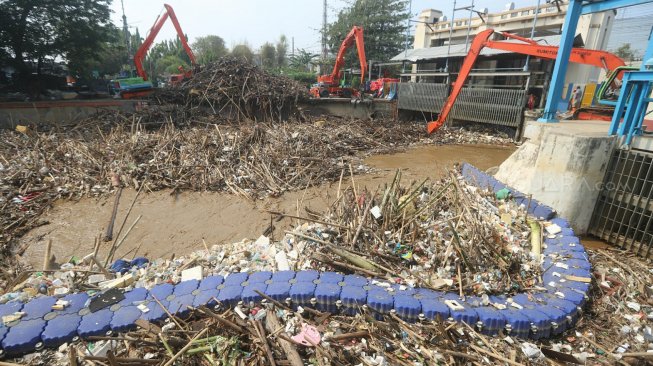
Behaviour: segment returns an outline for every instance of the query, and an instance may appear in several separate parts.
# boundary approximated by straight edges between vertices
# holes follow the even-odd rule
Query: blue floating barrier
[[[198,288],[200,281],[193,279],[195,280],[190,280],[181,282],[177,284],[174,288],[173,293],[176,296],[181,296],[185,295],[190,294],[195,290]]]
[[[273,273],[271,279],[272,283],[282,282],[286,282],[291,280],[295,278],[295,271],[286,270],[285,271],[281,271]]]
[[[225,287],[232,286],[240,286],[244,282],[248,280],[249,274],[245,272],[241,272],[237,273],[232,273],[228,275],[225,279],[223,283]]]
[[[161,305],[153,300],[145,300],[148,301],[144,303],[147,307],[149,311],[142,313],[141,318],[150,322],[157,322],[162,321],[168,317],[168,315],[165,310],[165,309],[160,306],[163,305],[167,309],[169,306],[169,301],[164,299],[159,301]]]
[[[35,318],[28,320],[20,320],[16,324],[9,327],[8,331],[1,343],[3,349],[6,354],[11,355],[21,354],[33,351],[41,341],[41,335],[46,323],[43,319]]]
[[[367,290],[362,287],[345,285],[343,286],[340,294],[340,298],[344,306],[351,307],[359,307],[365,305],[366,303],[368,293]]]
[[[141,317],[142,313],[140,309],[136,306],[131,305],[129,306],[121,307],[113,312],[113,316],[109,324],[110,329],[115,332],[125,332],[131,330],[136,329],[135,321]]]
[[[336,283],[330,283],[320,283],[316,285],[314,295],[316,299],[318,304],[327,305],[336,305],[336,303],[340,298],[341,286]]]
[[[187,294],[175,297],[175,299],[171,300],[168,310],[170,313],[179,317],[184,318],[188,316],[191,311],[188,306],[193,306],[194,301],[196,296],[192,294]]]
[[[323,283],[329,283],[336,284],[343,281],[344,277],[343,275],[335,272],[322,272],[319,277],[320,282]]]
[[[317,279],[318,279],[319,275],[318,271],[312,270],[305,270],[301,271],[297,271],[294,280],[296,282],[312,282]]]
[[[164,300],[173,293],[174,289],[174,285],[167,283],[163,283],[165,284],[160,284],[153,287],[149,291],[148,295],[146,299],[152,300],[155,298],[162,302]]]
[[[122,306],[136,305],[135,303],[144,301],[147,297],[149,293],[147,289],[142,287],[140,288],[135,288],[130,291],[124,293],[125,298],[118,303]]]
[[[351,275],[345,275],[343,279],[343,282],[347,284],[349,286],[360,286],[360,287],[368,285],[368,281],[365,277],[358,275],[353,274],[355,275],[349,274]]]
[[[416,299],[411,295],[405,295],[401,294],[394,296],[394,309],[397,315],[402,318],[406,320],[411,321],[417,320],[422,312],[422,307],[420,301]]]
[[[209,290],[213,290],[217,289],[218,286],[222,284],[224,280],[223,276],[217,275],[213,275],[215,276],[209,276],[203,279],[200,283],[198,287],[199,291]]]
[[[513,308],[509,308],[500,311],[506,320],[506,328],[508,335],[516,337],[523,339],[527,339],[529,335],[531,328],[531,320],[526,315],[522,313],[518,310]]]
[[[8,302],[4,304],[0,304],[0,317],[7,315],[9,315],[22,310],[24,304],[23,303],[16,300],[14,301]]]
[[[44,317],[48,313],[52,310],[52,306],[57,302],[57,298],[52,296],[41,296],[33,299],[29,302],[25,303],[21,311],[26,314],[21,318],[21,321],[36,319],[40,319]]]
[[[478,320],[477,325],[480,329],[480,333],[487,335],[494,335],[498,334],[500,330],[504,329],[506,324],[506,319],[499,310],[491,306],[481,306],[483,307],[474,308],[478,316]]]
[[[251,273],[247,281],[251,284],[256,283],[263,283],[271,279],[272,275],[272,271],[261,271],[259,272]]]
[[[450,316],[450,308],[444,303],[442,298],[425,297],[419,300],[421,305],[422,311],[426,319],[433,320],[438,320],[443,321],[447,320]]]
[[[239,285],[226,286],[221,288],[219,294],[217,298],[220,303],[227,307],[232,307],[238,304],[241,299],[241,294],[243,290],[243,287]],[[227,278],[224,285],[218,286],[220,287],[225,285],[229,278]]]
[[[93,313],[83,311],[89,309],[83,309],[80,313],[82,316],[78,329],[78,335],[83,338],[86,338],[90,336],[105,335],[110,329],[110,323],[114,313],[108,308],[104,308]]]
[[[219,291],[217,288],[209,289],[199,289],[199,288],[192,293],[195,297],[192,306],[194,307],[207,306],[212,307],[218,304],[215,299],[219,296]]]
[[[277,301],[283,302],[290,297],[289,293],[291,288],[290,282],[289,284],[287,280],[279,282],[273,282],[267,285],[264,293],[268,296]]]
[[[295,305],[304,305],[309,304],[314,295],[316,285],[312,282],[299,282],[292,284],[290,289],[289,294],[292,300]]]
[[[241,295],[242,300],[246,303],[254,302],[255,303],[261,302],[264,298],[262,296],[255,292],[255,290],[265,293],[268,285],[264,282],[254,282],[256,283],[251,283],[244,288]]]
[[[68,314],[60,314],[47,322],[44,330],[41,334],[41,339],[45,347],[49,347],[53,348],[73,340],[78,336],[77,329],[81,321],[81,315],[70,313]]]
[[[369,290],[367,298],[367,306],[371,309],[381,314],[386,314],[390,312],[393,308],[394,304],[394,297],[388,292],[381,289],[373,289]]]

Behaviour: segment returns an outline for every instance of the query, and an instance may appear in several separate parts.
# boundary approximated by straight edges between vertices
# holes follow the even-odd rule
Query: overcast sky
[[[228,48],[245,40],[256,49],[267,41],[276,41],[281,34],[285,34],[289,41],[294,37],[296,48],[304,48],[318,53],[320,49],[320,36],[319,31],[322,21],[322,0],[166,0],[174,9],[182,28],[192,41],[195,37],[213,34],[225,38]],[[164,0],[123,0],[129,26],[140,30],[142,37],[149,30],[158,15],[162,12]],[[454,2],[450,0],[412,0],[412,14],[417,15],[421,10],[431,8],[442,10],[450,20]],[[476,7],[480,9],[487,7],[490,12],[502,11],[508,1],[486,0],[475,0]],[[334,21],[337,11],[347,4],[344,0],[328,0],[328,22]],[[177,37],[172,24],[168,21],[157,37],[157,41]],[[116,25],[122,26],[121,0],[113,0],[113,18]],[[535,5],[538,0],[515,0],[516,7]],[[458,0],[456,7],[469,6],[473,0]],[[467,18],[470,14],[466,11],[457,11],[456,17]]]

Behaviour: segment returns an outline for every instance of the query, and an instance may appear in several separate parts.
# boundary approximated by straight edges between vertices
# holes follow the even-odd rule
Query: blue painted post
[[[609,136],[616,135],[618,131],[622,114],[626,105],[627,100],[629,95],[632,88],[632,83],[630,83],[630,73],[626,72],[623,77],[622,82],[623,82],[618,100],[616,103],[611,123],[608,134]]]
[[[558,104],[561,98],[562,90],[564,86],[565,77],[568,65],[574,38],[578,22],[582,9],[582,0],[571,0],[568,6],[562,33],[560,46],[557,55],[543,115],[538,121],[541,122],[558,122],[556,115]]]
[[[618,132],[618,136],[623,136],[627,134],[632,128],[636,114],[637,107],[640,103],[642,92],[642,84],[634,80],[632,90],[630,94],[623,120]]]

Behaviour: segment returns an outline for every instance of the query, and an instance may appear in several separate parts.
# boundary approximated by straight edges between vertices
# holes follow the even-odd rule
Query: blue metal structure
[[[649,103],[653,101],[649,96],[651,92],[651,84],[653,81],[653,71],[634,71],[625,73],[623,79],[623,83],[612,119],[609,131],[609,135],[626,136],[623,145],[628,146],[635,135],[641,135],[644,117]],[[623,121],[620,120],[623,115]]]
[[[558,122],[556,115],[563,88],[567,69],[579,18],[582,15],[636,5],[653,2],[652,0],[607,0],[599,1],[587,0],[570,0],[568,6],[561,37],[561,41],[555,64],[543,115],[538,121],[543,122]],[[650,46],[646,54],[648,55],[651,51]]]

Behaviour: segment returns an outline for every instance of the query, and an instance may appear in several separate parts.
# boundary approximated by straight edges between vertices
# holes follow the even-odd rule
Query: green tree
[[[254,57],[254,55],[251,49],[248,44],[244,43],[235,46],[232,48],[231,55],[235,57],[242,58],[246,59],[248,62],[252,62]]]
[[[228,54],[228,50],[223,39],[216,35],[206,35],[208,36],[199,37],[193,42],[192,47],[197,59],[200,64],[206,64],[216,60]]]
[[[287,38],[285,35],[281,35],[276,45],[276,65],[281,68],[282,67],[286,66],[287,62],[287,48],[288,50]]]
[[[47,59],[62,57],[67,61],[71,70],[86,74],[89,67],[102,50],[101,45],[110,39],[111,30],[115,28],[110,21],[110,0],[2,0],[0,4],[0,47],[5,54],[9,54],[11,64],[23,75],[30,72],[29,62],[38,64],[36,72],[40,72],[40,65]]]
[[[408,20],[410,16],[408,9],[408,0],[352,0],[351,4],[340,11],[336,20],[327,27],[328,44],[332,53],[336,53],[345,37],[355,25],[364,27],[365,51],[368,59],[386,61],[405,49],[405,34]],[[349,49],[346,60],[349,66],[358,58],[355,50]]]
[[[632,61],[634,58],[634,53],[631,48],[631,44],[630,43],[626,43],[622,45],[615,51],[615,54],[621,58],[625,61]]]
[[[276,53],[274,45],[268,42],[267,42],[261,46],[260,53],[261,62],[263,67],[269,69],[275,67],[276,59]]]
[[[298,49],[295,55],[291,56],[289,60],[289,64],[290,68],[300,71],[307,72],[311,70],[311,65],[315,65],[315,59],[320,55],[316,54],[312,54],[304,49]]]

